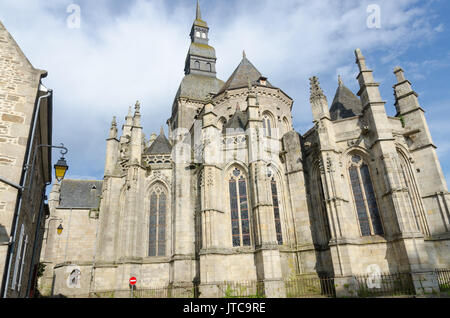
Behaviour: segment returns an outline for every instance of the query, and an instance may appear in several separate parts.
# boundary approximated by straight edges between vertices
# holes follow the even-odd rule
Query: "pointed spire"
[[[359,48],[355,50],[356,62],[358,64],[360,71],[368,70],[365,62],[365,58],[362,53],[360,49]]]
[[[197,0],[197,4],[196,15],[196,20],[201,20],[201,18],[202,20],[200,7],[199,0]]]
[[[132,106],[129,106],[128,114],[127,117],[132,117],[133,116],[132,111]]]
[[[246,59],[246,53],[244,49],[243,52],[243,59]]]
[[[397,83],[401,83],[405,81],[406,79],[404,74],[404,70],[399,66],[396,66],[394,69],[394,73],[396,77],[397,81]]]
[[[318,79],[316,76],[312,76],[314,77],[310,78],[310,99],[313,100],[323,97],[325,97],[325,96],[320,86],[320,84]]]
[[[238,102],[236,106],[236,111],[240,111],[240,106]]]
[[[338,85],[341,86],[343,85],[343,81],[342,80],[341,75],[338,75]]]
[[[161,136],[165,136],[164,129],[163,125],[162,127],[161,125],[160,134]]]

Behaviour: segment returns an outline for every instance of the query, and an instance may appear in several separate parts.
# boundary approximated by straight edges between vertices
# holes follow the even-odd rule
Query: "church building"
[[[300,133],[293,129],[292,114],[293,100],[259,71],[244,54],[239,65],[225,82],[216,77],[216,51],[210,44],[210,30],[197,5],[196,17],[190,33],[191,43],[186,57],[185,74],[174,99],[166,137],[163,129],[146,140],[141,122],[141,105],[138,101],[128,112],[119,135],[116,117],[112,121],[107,140],[104,179],[100,181],[82,180],[66,180],[54,184],[49,199],[50,216],[47,220],[41,258],[47,269],[39,284],[41,293],[73,297],[87,295],[94,292],[128,290],[130,277],[137,277],[137,289],[163,288],[194,289],[199,297],[217,297],[219,284],[258,281],[266,297],[286,297],[286,281],[302,277],[333,277],[337,295],[347,295],[357,275],[364,275],[375,269],[383,273],[410,273],[416,293],[431,292],[440,289],[434,274],[436,268],[450,268],[450,198],[445,179],[418,95],[400,67],[394,68],[396,82],[394,86],[396,117],[388,116],[379,89],[361,51],[357,49],[354,54],[360,71],[357,77],[360,89],[356,95],[339,79],[336,94],[330,106],[317,77],[310,78],[310,102],[314,124],[308,132]]]

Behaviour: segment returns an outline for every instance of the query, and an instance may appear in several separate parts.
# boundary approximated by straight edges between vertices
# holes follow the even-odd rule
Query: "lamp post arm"
[[[61,143],[61,146],[48,145],[42,144],[37,146],[36,150],[33,155],[33,159],[31,169],[30,183],[29,188],[29,192],[31,192],[31,189],[33,185],[34,169],[36,157],[37,153],[39,148],[43,147],[48,148],[62,149],[60,152],[63,157],[64,157],[64,155],[68,153],[68,149],[65,147],[63,143]],[[23,186],[24,186],[25,189],[25,183]]]

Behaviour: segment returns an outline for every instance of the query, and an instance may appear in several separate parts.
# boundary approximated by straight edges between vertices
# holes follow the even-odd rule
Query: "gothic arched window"
[[[271,192],[273,205],[274,213],[275,229],[276,231],[277,241],[279,245],[283,245],[283,240],[281,224],[280,209],[278,191],[277,187],[277,183],[273,174],[270,170],[268,175],[270,179],[271,185]]]
[[[231,215],[232,243],[233,247],[242,246],[251,246],[250,231],[250,227],[249,208],[247,190],[247,184],[246,179],[241,170],[235,168],[230,175],[229,184],[230,209]]]
[[[273,120],[271,116],[269,114],[265,113],[263,116],[262,122],[263,126],[264,134],[265,137],[271,137],[272,135],[272,128]]]
[[[355,203],[359,223],[362,236],[380,235],[384,234],[378,207],[372,182],[368,165],[364,162],[360,156],[354,155],[351,159],[351,163],[349,169],[350,180]]]
[[[327,244],[331,238],[331,233],[330,224],[328,219],[324,188],[322,183],[322,179],[319,171],[317,171],[315,181],[316,185],[316,189],[319,191],[314,195],[316,196],[315,201],[315,205],[316,203],[319,212],[319,216],[321,227],[322,233],[324,234],[324,238]]]
[[[207,71],[210,71],[211,73],[212,69],[211,63],[207,63],[206,66]]]
[[[157,185],[152,189],[150,197],[150,214],[149,237],[149,256],[165,256],[166,252],[166,226],[167,204],[167,194],[162,186]]]
[[[406,194],[409,200],[414,214],[414,218],[416,223],[417,229],[423,233],[424,235],[429,236],[429,230],[425,214],[425,210],[422,201],[413,170],[409,161],[402,152],[398,150],[397,152],[399,159],[398,163],[399,167],[400,177],[401,175],[400,181],[403,187],[407,189]]]
[[[194,64],[194,68],[196,69],[200,69],[200,62],[199,61],[195,61]]]

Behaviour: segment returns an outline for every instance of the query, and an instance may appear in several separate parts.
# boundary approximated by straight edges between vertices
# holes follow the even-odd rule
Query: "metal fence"
[[[167,287],[152,288],[128,290],[103,291],[93,292],[89,294],[89,298],[196,298],[195,288],[191,287],[172,287]]]
[[[357,288],[356,292],[358,297],[377,297],[388,296],[411,295],[415,295],[415,289],[413,283],[412,277],[410,273],[395,273],[391,274],[383,273],[376,275],[377,274],[355,276],[357,284]]]
[[[156,288],[137,289],[133,291],[129,290],[123,290],[92,292],[89,297],[96,298],[196,298],[204,296],[214,298],[266,298],[265,290],[267,282],[257,281],[245,281],[243,282],[222,282],[207,284],[202,284],[201,286],[177,287],[172,286]],[[359,275],[354,277],[354,297],[382,297],[415,295],[415,290],[411,273],[381,273],[383,274]],[[321,275],[320,277],[304,277],[300,276],[279,283],[286,298],[305,298],[336,297],[335,280],[331,275],[325,276]],[[450,292],[450,269],[436,269],[435,274],[438,281],[441,292]]]
[[[325,297],[336,297],[336,294],[334,282],[334,278],[324,277],[317,278],[313,277],[311,278],[296,278],[291,280],[285,281],[286,297],[289,298],[305,298],[312,297],[310,298]]]
[[[436,269],[435,272],[439,285],[441,292],[450,292],[450,269]]]

